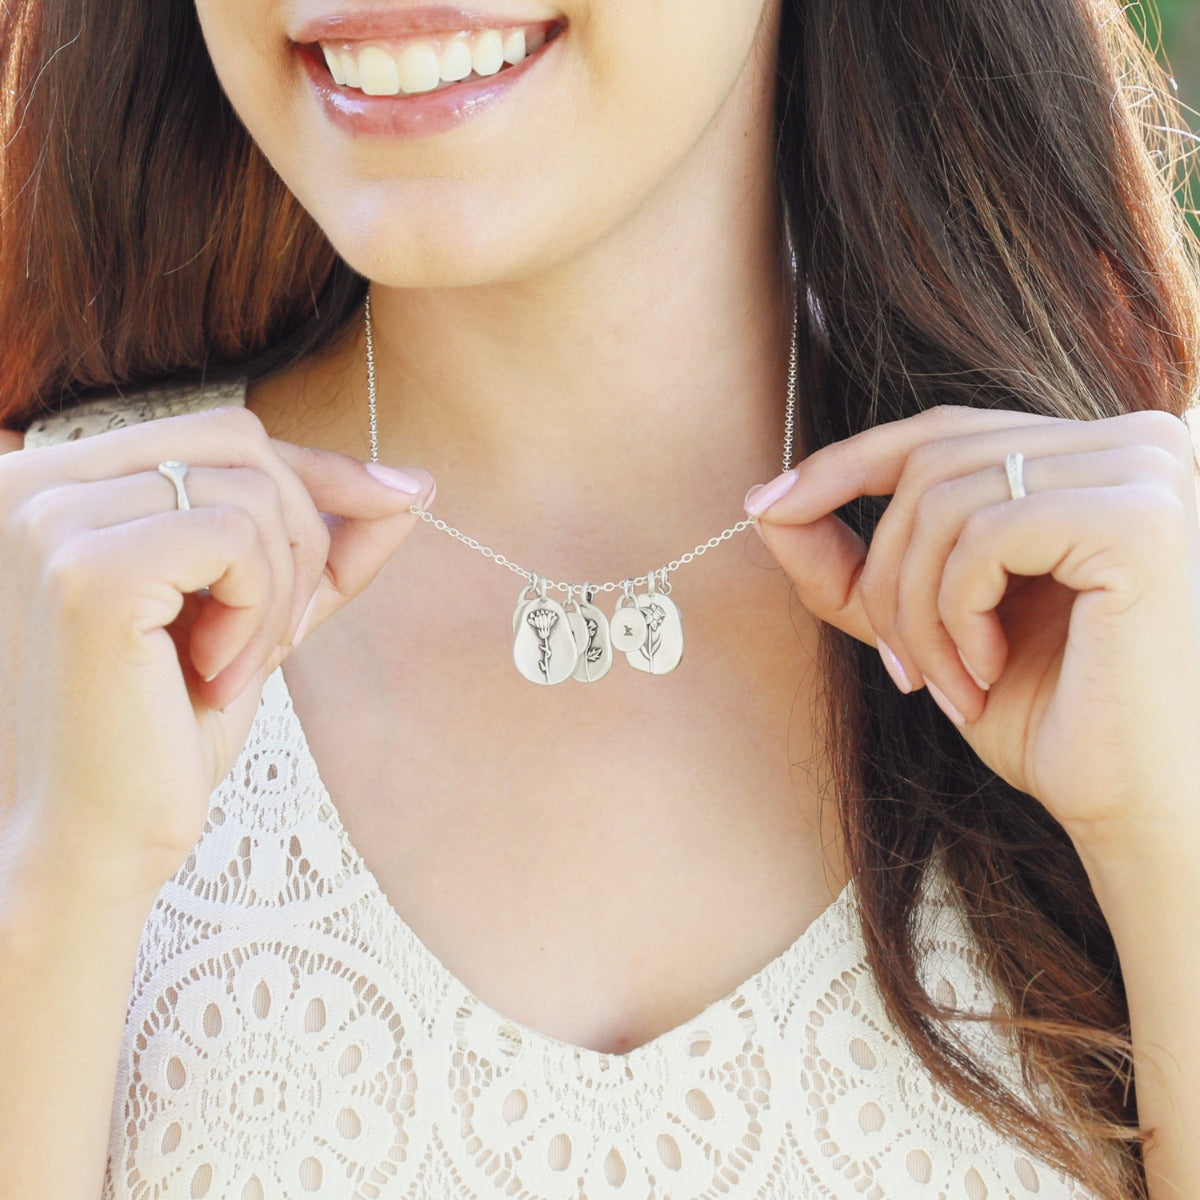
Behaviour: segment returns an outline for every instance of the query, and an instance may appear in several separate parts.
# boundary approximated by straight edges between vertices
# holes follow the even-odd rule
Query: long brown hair
[[[780,182],[810,300],[805,444],[810,449],[941,403],[1004,407],[1088,419],[1146,407],[1181,414],[1196,390],[1199,300],[1192,244],[1172,195],[1178,183],[1182,121],[1163,77],[1114,0],[784,0],[778,109]],[[10,0],[0,11],[3,161],[0,172],[0,413],[13,425],[91,392],[188,377],[265,373],[335,339],[364,289],[276,178],[227,106],[209,64],[191,6],[183,0]],[[824,648],[836,792],[843,816],[871,965],[893,1019],[944,1087],[1036,1155],[1048,1158],[1107,1200],[1143,1194],[1123,988],[1112,940],[1073,847],[1040,804],[996,779],[924,698],[901,700],[872,650],[827,630]],[[1018,1098],[965,1051],[954,1013],[936,1006],[920,983],[915,911],[922,881],[936,856],[944,865],[1002,1001],[997,1019],[1017,1038],[1029,1087]],[[869,537],[882,502],[852,504],[845,514]]]

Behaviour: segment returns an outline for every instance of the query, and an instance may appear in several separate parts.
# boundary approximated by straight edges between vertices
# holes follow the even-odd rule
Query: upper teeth
[[[545,28],[539,26],[505,29],[486,29],[411,40],[400,46],[382,42],[322,43],[321,47],[331,75],[338,85],[358,89],[369,95],[381,96],[423,93],[467,78],[473,73],[478,76],[493,76],[506,65],[516,65],[543,45],[546,39]]]

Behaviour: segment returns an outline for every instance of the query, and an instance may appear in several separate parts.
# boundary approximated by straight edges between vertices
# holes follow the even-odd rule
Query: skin
[[[1195,1036],[1194,1001],[1200,980],[1194,933],[1200,902],[1194,867],[1200,836],[1196,786],[1200,764],[1192,717],[1200,690],[1200,566],[1194,450],[1185,425],[1163,414],[1143,413],[1086,423],[948,408],[875,429],[814,454],[778,487],[792,487],[766,514],[765,538],[811,610],[865,641],[883,640],[900,660],[907,682],[940,679],[947,713],[985,763],[1047,806],[1077,847],[1117,943],[1130,1007],[1140,1123],[1151,1133],[1146,1160],[1153,1200],[1194,1194],[1200,1179],[1200,1161],[1192,1131],[1200,1114],[1200,1040]],[[869,548],[831,514],[839,505],[864,494],[893,497]],[[1013,501],[1000,461],[1014,447],[1026,454],[1027,497]]]
[[[1088,425],[985,412],[935,411],[809,456],[764,519],[764,543],[712,555],[678,580],[691,646],[687,672],[650,682],[628,671],[570,697],[523,684],[494,646],[515,600],[514,579],[444,537],[412,536],[411,495],[367,475],[361,343],[353,340],[254,389],[250,412],[187,417],[0,461],[0,553],[23,568],[0,575],[4,655],[0,761],[8,764],[0,829],[0,973],[19,971],[29,987],[0,995],[0,1119],[11,1132],[0,1168],[16,1194],[92,1197],[101,1174],[128,977],[145,911],[199,836],[208,793],[238,755],[267,672],[280,664],[342,820],[395,906],[449,967],[498,1010],[575,1043],[628,1049],[693,1014],[783,949],[837,893],[845,868],[820,803],[820,730],[812,726],[816,621],[889,646],[912,684],[934,681],[982,758],[1048,806],[1079,846],[1121,950],[1133,1015],[1141,1115],[1159,1133],[1149,1159],[1154,1200],[1200,1189],[1200,1160],[1188,1130],[1200,1116],[1190,998],[1198,994],[1195,782],[1200,770],[1185,721],[1200,695],[1200,556],[1190,447],[1175,421],[1141,415]],[[288,52],[287,35],[317,4],[204,0],[197,7],[219,74],[251,132],[345,257],[374,280],[383,462],[402,464],[426,501],[437,477],[441,513],[513,558],[567,578],[618,578],[660,562],[732,522],[748,481],[769,477],[777,460],[789,298],[780,274],[770,140],[775,3],[617,0],[520,10],[520,21],[563,15],[571,28],[540,82],[492,116],[417,146],[366,146],[325,127]],[[862,547],[831,513],[862,493],[894,496],[873,544]],[[177,514],[155,463],[187,459],[195,509]],[[1014,447],[1027,455],[1030,497],[1011,503],[999,462]]]

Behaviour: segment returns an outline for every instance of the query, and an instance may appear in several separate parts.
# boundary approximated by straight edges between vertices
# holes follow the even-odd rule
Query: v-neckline
[[[583,1061],[633,1063],[641,1058],[658,1054],[698,1025],[707,1025],[718,1011],[729,1010],[741,994],[754,988],[792,959],[797,967],[814,964],[824,946],[843,944],[848,937],[858,937],[857,896],[853,878],[847,881],[833,901],[816,916],[789,945],[720,998],[705,1006],[701,1011],[627,1051],[603,1051],[556,1038],[494,1008],[460,979],[422,940],[396,908],[348,834],[336,802],[322,776],[297,712],[281,665],[264,691],[264,701],[269,694],[271,682],[278,683],[280,709],[294,729],[295,741],[302,757],[299,766],[311,775],[317,805],[328,813],[328,823],[347,860],[347,873],[364,881],[366,897],[375,903],[398,932],[401,943],[412,952],[441,986],[438,990],[463,996],[477,1014],[516,1030],[524,1043]]]

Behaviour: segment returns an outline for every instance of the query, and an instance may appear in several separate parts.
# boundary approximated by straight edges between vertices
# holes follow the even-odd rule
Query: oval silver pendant
[[[681,616],[677,607],[662,591],[636,596],[636,603],[646,625],[647,633],[642,644],[626,655],[628,662],[636,669],[652,675],[664,675],[674,671],[681,661],[684,646]]]
[[[594,682],[606,676],[613,665],[613,653],[608,620],[601,611],[592,604],[580,603],[568,613],[579,649],[579,655],[573,674],[574,679],[583,682]]]
[[[646,641],[648,631],[645,617],[639,607],[629,606],[624,607],[618,606],[609,622],[611,645],[616,650],[627,653],[638,650]]]
[[[530,586],[525,586],[519,595],[513,618],[513,629],[514,637],[519,630],[524,617],[524,613],[528,606],[539,598],[538,592]]]
[[[565,609],[555,601],[539,597],[520,606],[513,650],[514,662],[519,672],[531,682],[544,685],[556,685],[571,677],[580,654]]]

